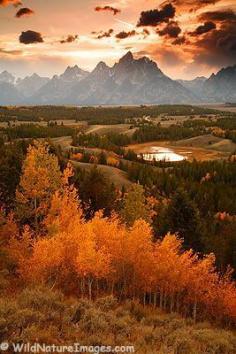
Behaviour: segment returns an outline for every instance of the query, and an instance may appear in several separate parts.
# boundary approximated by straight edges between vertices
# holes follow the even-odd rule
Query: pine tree
[[[175,194],[167,210],[167,216],[170,233],[176,233],[184,239],[184,245],[187,249],[192,248],[196,251],[201,251],[202,249],[203,226],[202,226],[198,210],[195,204],[189,198],[187,194],[183,189],[179,189]]]

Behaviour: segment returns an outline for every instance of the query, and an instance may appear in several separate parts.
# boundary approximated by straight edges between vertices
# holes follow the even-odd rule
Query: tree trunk
[[[197,313],[197,301],[195,300],[193,308],[193,315],[194,323],[196,323]]]
[[[115,294],[114,293],[114,281],[112,281],[111,288],[111,295]]]
[[[166,309],[167,305],[167,295],[165,291],[164,293],[164,309]]]
[[[82,299],[84,296],[84,279],[81,279],[80,282],[80,287]]]
[[[37,232],[38,230],[38,225],[37,210],[37,200],[35,196],[34,201],[34,208],[35,218],[34,216],[35,222],[35,228]]]
[[[163,291],[161,288],[160,293],[160,307],[162,310],[163,306]]]
[[[154,297],[153,302],[154,307],[158,306],[157,305],[157,293],[154,293]]]
[[[180,307],[180,302],[179,295],[178,293],[176,300],[176,309],[177,313],[179,313]]]
[[[93,280],[88,280],[88,284],[89,296],[89,300],[92,300],[92,284]]]
[[[174,295],[171,296],[170,307],[170,312],[172,313],[173,312],[174,304]]]

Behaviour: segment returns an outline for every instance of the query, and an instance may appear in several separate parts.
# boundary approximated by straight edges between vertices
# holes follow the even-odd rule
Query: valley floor
[[[214,137],[211,135],[205,135],[188,139],[180,140],[175,142],[171,141],[156,141],[130,145],[126,148],[132,150],[136,153],[149,153],[151,148],[154,146],[164,147],[172,149],[176,153],[186,155],[187,159],[191,161],[195,159],[199,161],[204,161],[228,158],[230,154],[236,151],[236,144],[227,139],[220,138]]]

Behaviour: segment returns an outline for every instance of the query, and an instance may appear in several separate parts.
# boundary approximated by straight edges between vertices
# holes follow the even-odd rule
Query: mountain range
[[[173,80],[164,74],[155,62],[146,57],[135,59],[130,51],[111,67],[102,62],[98,63],[94,70],[91,72],[84,71],[77,66],[67,68],[63,74],[59,75],[55,75],[51,78],[46,77],[42,77],[36,74],[20,79],[15,78],[12,74],[5,71],[0,74],[0,105],[15,105],[19,104],[38,105],[60,105],[64,104],[83,105],[120,105],[131,104],[135,105],[144,104],[176,104],[215,103],[236,102],[236,65],[232,67],[224,68],[216,74],[212,74],[210,78],[200,77],[193,80]]]

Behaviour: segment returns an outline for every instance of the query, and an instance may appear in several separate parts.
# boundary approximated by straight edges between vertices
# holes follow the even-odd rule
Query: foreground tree
[[[17,213],[21,220],[26,221],[33,225],[34,229],[38,231],[39,223],[47,213],[51,196],[61,185],[61,175],[57,158],[55,155],[50,154],[48,146],[43,143],[36,141],[33,146],[28,147],[26,158],[23,164],[23,169],[19,185],[16,192],[17,208]]]

